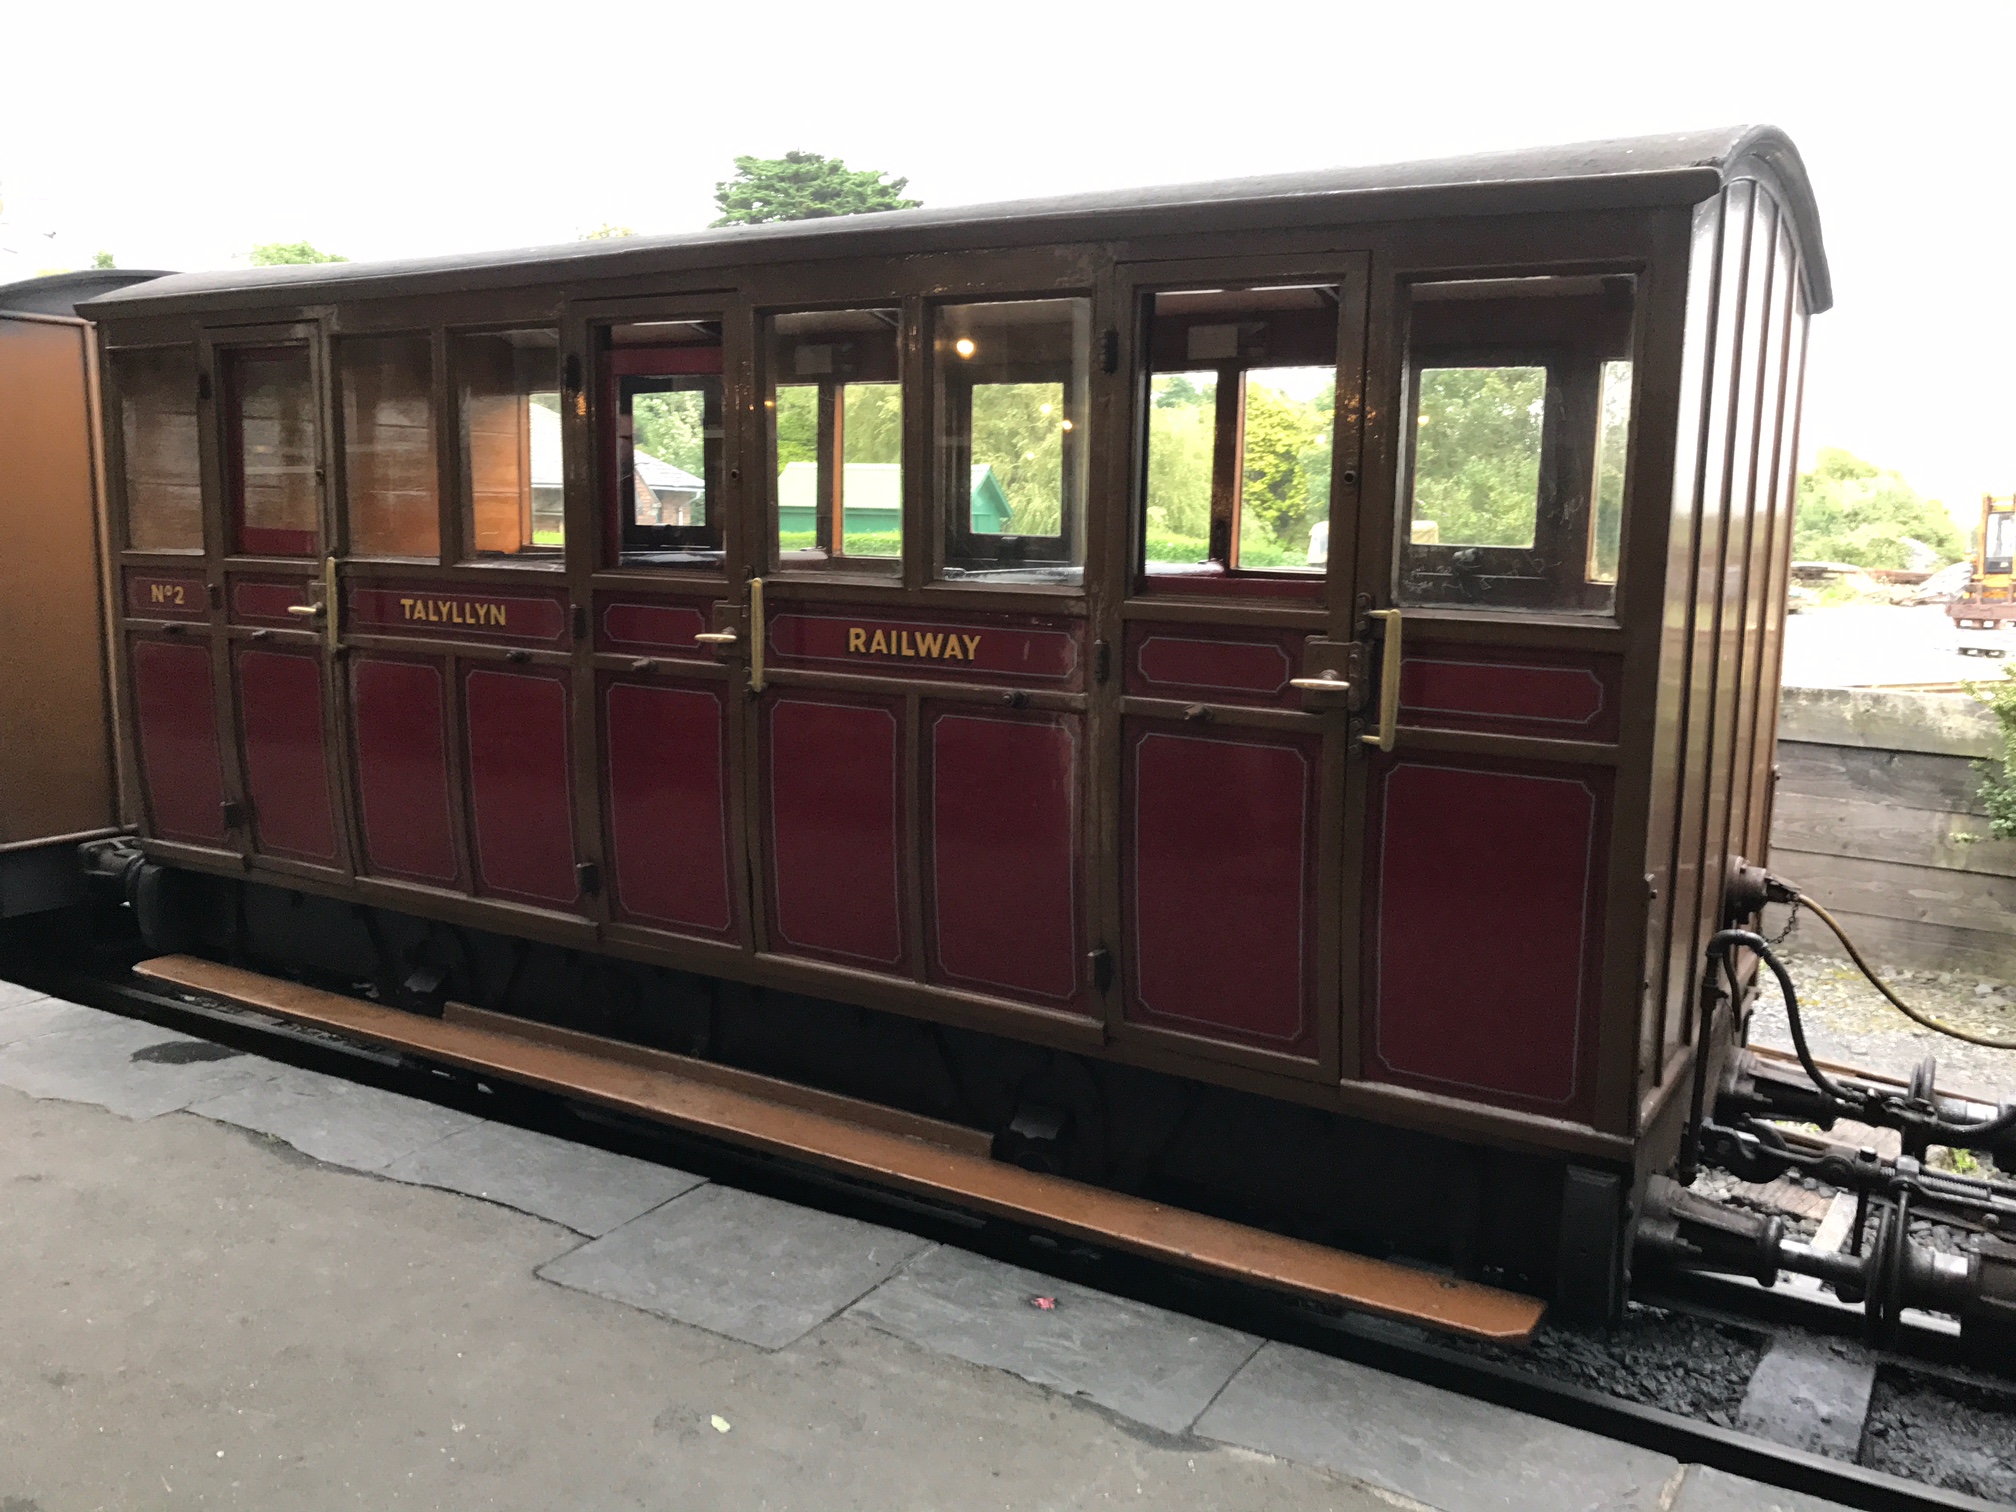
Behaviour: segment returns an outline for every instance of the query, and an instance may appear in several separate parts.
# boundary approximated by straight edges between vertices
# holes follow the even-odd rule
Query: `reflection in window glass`
[[[1082,579],[1086,453],[1084,427],[1089,375],[1090,302],[1076,297],[942,307],[934,315],[935,491],[944,533],[945,576],[1074,584]]]
[[[893,309],[788,313],[769,320],[770,413],[774,459],[773,546],[781,566],[893,573],[901,568],[903,495],[900,312]]]
[[[344,340],[337,349],[342,399],[349,550],[359,556],[438,558],[439,552],[439,513],[432,402],[432,348],[426,335]]]
[[[1624,274],[1490,279],[1418,284],[1411,290],[1396,593],[1398,603],[1606,613],[1614,606],[1629,448],[1634,280]]]
[[[128,546],[137,550],[202,550],[203,542],[197,411],[197,378],[194,348],[182,346],[115,351],[110,357],[120,403]]]
[[[463,518],[468,548],[473,555],[546,559],[554,566],[564,543],[562,432],[559,398],[557,333],[551,330],[523,330],[455,337],[454,366],[459,394]]]
[[[1418,376],[1413,484],[1413,539],[1420,543],[1459,546],[1480,545],[1527,548],[1534,545],[1547,374],[1543,367],[1426,368]]]
[[[1632,383],[1632,364],[1626,360],[1605,362],[1599,405],[1594,522],[1591,535],[1588,575],[1591,581],[1615,584],[1618,569]]]
[[[1147,425],[1148,458],[1142,538],[1145,571],[1152,576],[1271,572],[1320,573],[1326,564],[1336,397],[1337,290],[1329,285],[1260,289],[1188,291],[1154,295],[1150,336],[1151,363]]]
[[[238,350],[226,354],[229,442],[227,449],[238,550],[252,555],[314,555],[319,541],[315,400],[309,355],[305,346]]]

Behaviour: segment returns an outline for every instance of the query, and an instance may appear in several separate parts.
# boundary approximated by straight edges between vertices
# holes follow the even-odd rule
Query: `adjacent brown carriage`
[[[708,1007],[752,1022],[745,1062],[1041,1140],[1079,1136],[1061,1166],[1097,1182],[1229,1208],[1279,1188],[1306,1231],[1613,1296],[1634,1183],[1672,1158],[1727,868],[1765,851],[1805,322],[1831,302],[1815,207],[1792,144],[1762,128],[966,210],[929,210],[407,263],[172,276],[98,299],[116,552],[117,698],[144,849],[160,865],[233,881],[234,950],[335,972],[360,951],[405,984],[559,1021],[601,987],[535,985],[510,939],[716,982]],[[734,1054],[672,1033],[685,991],[646,989],[604,1019],[647,1041]],[[963,1034],[932,1071],[881,1045],[906,1020]],[[1149,1111],[1156,1087],[1231,1089],[1222,1117]],[[945,1066],[1006,1067],[994,1092],[945,1087]],[[853,1048],[805,1003],[866,1007]],[[1437,1192],[1433,1217],[1390,1193],[1410,1184]]]

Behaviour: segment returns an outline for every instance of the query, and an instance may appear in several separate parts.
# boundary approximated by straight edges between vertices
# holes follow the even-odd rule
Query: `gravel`
[[[1901,1368],[1887,1366],[1879,1372],[1866,1425],[1862,1461],[1869,1466],[1900,1477],[1993,1500],[2016,1502],[2016,1399],[2005,1392],[1934,1378]]]

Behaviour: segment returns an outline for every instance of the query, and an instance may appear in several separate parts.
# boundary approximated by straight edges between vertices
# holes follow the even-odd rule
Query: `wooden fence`
[[[1770,869],[1800,884],[1836,914],[1874,965],[1974,973],[2016,981],[2016,841],[1994,838],[1978,795],[1978,761],[2002,755],[1996,723],[1983,706],[1965,695],[1846,689],[1786,689],[1782,697]],[[1801,924],[1796,940],[1802,948],[1840,954],[1830,933],[1816,921]]]

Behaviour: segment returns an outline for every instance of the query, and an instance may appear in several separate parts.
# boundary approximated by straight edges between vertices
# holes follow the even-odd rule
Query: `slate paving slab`
[[[1008,1371],[1035,1383],[1091,1400],[1146,1425],[1174,1434],[1187,1429],[1262,1342],[1256,1337],[1088,1289],[953,1248],[941,1247],[921,1256],[854,1306],[848,1314],[934,1351]],[[1035,1304],[1038,1297],[1051,1301],[1049,1309]]]
[[[1784,1490],[1701,1465],[1689,1466],[1685,1478],[1673,1502],[1670,1512],[1849,1512],[1841,1504],[1799,1492]]]
[[[480,1123],[390,1162],[381,1173],[391,1179],[465,1193],[526,1212],[596,1238],[703,1183],[703,1178],[664,1166],[504,1124]]]
[[[1448,1512],[1663,1512],[1665,1491],[1680,1467],[1675,1459],[1293,1346],[1269,1343],[1236,1375],[1196,1425],[1200,1436],[1326,1469]]]
[[[73,1011],[0,1048],[0,1083],[33,1096],[96,1104],[125,1117],[145,1120],[258,1083],[274,1074],[275,1064],[144,1022],[63,1004]],[[39,1012],[39,1005],[30,1003],[25,1010]]]
[[[1774,1339],[1752,1377],[1737,1418],[1742,1430],[1796,1448],[1852,1463],[1857,1456],[1877,1374],[1875,1359],[1846,1341],[1784,1335]]]
[[[364,1172],[378,1172],[405,1156],[479,1124],[474,1116],[377,1088],[282,1064],[264,1062],[270,1074],[256,1083],[242,1085],[188,1107],[191,1113],[279,1138],[314,1159]]]
[[[931,1244],[913,1235],[708,1183],[539,1268],[542,1278],[768,1349],[783,1348],[851,1304]]]
[[[36,989],[12,982],[0,980],[0,1011],[33,1001],[46,998],[45,994]]]
[[[10,1000],[0,999],[0,1047],[45,1033],[55,1028],[79,1026],[113,1017],[97,1010],[45,996],[23,996]]]

